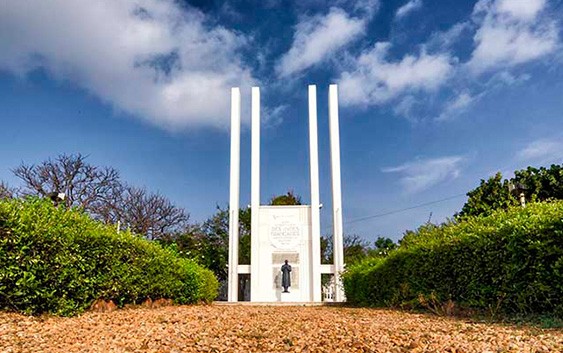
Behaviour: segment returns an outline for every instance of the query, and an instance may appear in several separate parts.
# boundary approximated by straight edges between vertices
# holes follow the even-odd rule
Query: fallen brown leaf
[[[563,352],[563,330],[546,330],[469,322],[460,319],[439,317],[388,310],[329,307],[221,305],[181,306],[165,306],[156,308],[149,308],[141,306],[109,312],[89,312],[73,318],[52,317],[48,316],[34,317],[11,313],[0,312],[0,352],[12,353],[21,352],[171,352],[376,352],[454,352],[458,353],[483,352]]]

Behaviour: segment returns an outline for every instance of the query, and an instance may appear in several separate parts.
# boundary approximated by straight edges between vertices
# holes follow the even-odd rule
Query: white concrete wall
[[[258,240],[257,248],[252,248],[252,252],[257,251],[257,266],[261,269],[257,274],[251,272],[251,281],[260,284],[252,288],[255,292],[251,293],[251,302],[275,302],[279,301],[306,302],[311,301],[312,291],[312,265],[310,261],[311,241],[310,206],[260,206]],[[293,282],[288,293],[282,294],[281,281],[281,267],[286,254],[296,254],[300,257],[298,262],[288,259],[294,274],[298,273],[298,282]],[[292,235],[284,238],[279,236],[281,230],[291,233],[298,228],[298,236]],[[273,264],[273,254],[280,260]],[[276,274],[278,277],[276,282]]]

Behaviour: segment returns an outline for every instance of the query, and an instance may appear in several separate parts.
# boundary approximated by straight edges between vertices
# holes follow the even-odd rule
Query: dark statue
[[[291,265],[288,264],[288,260],[285,260],[285,264],[281,266],[282,276],[282,281],[283,293],[289,293],[288,289],[291,285],[291,281],[290,274],[291,270]]]

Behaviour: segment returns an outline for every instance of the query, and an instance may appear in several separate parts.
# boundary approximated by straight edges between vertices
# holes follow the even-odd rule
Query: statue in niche
[[[291,285],[291,281],[290,274],[291,270],[291,265],[288,264],[288,260],[285,260],[285,264],[281,266],[282,277],[282,281],[283,293],[289,293],[288,289]]]

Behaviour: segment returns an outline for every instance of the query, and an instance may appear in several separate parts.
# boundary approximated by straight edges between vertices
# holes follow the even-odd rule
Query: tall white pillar
[[[259,291],[260,266],[259,265],[259,224],[260,198],[260,91],[258,87],[252,87],[251,96],[251,262],[250,266],[251,286],[251,301],[256,301],[256,295]]]
[[[318,143],[317,112],[317,94],[315,85],[308,85],[308,92],[309,116],[309,136],[310,158],[310,177],[311,199],[311,236],[312,238],[310,260],[311,266],[311,278],[312,293],[311,301],[318,302],[322,301],[321,294],[321,274],[320,267],[321,263],[320,250],[320,207],[319,184]]]
[[[231,135],[230,158],[230,189],[229,212],[229,257],[228,280],[228,302],[234,302],[238,301],[238,265],[239,261],[238,256],[239,234],[239,206],[240,184],[240,128],[241,102],[240,89],[237,87],[231,89]]]
[[[329,87],[329,119],[331,162],[332,190],[333,226],[333,247],[335,274],[336,284],[335,301],[340,302],[345,300],[340,275],[344,269],[343,238],[342,215],[341,182],[340,153],[339,121],[338,110],[338,96],[337,85],[331,84]]]

